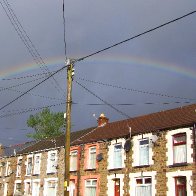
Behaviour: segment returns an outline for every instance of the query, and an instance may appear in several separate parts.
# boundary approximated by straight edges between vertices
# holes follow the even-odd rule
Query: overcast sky
[[[96,125],[96,120],[93,116],[94,112],[97,117],[103,112],[109,118],[110,122],[127,118],[106,105],[93,106],[87,104],[98,104],[102,102],[79,86],[75,81],[81,83],[104,100],[111,104],[133,104],[124,106],[113,105],[130,117],[142,115],[178,107],[196,102],[196,65],[196,13],[164,27],[84,60],[75,64],[75,78],[73,84],[73,101],[78,104],[73,105],[72,116],[72,130],[76,131]],[[59,69],[64,65],[65,57],[64,52],[62,0],[35,0],[31,1],[23,0],[0,0],[0,86],[0,107],[2,107],[39,82],[43,79],[41,73],[46,72],[44,66],[51,71]],[[150,0],[146,1],[116,0],[109,1],[101,0],[94,1],[90,0],[75,0],[69,1],[65,0],[65,34],[67,57],[76,59],[87,55],[162,24],[196,10],[196,0],[182,0]],[[30,108],[38,108],[50,105],[57,105],[49,109],[53,111],[65,111],[65,103],[66,85],[66,69],[54,76],[56,83],[52,78],[0,111],[0,143],[7,145],[28,141],[25,134],[34,131],[26,126],[26,121],[30,114],[34,114],[39,111],[23,112]],[[17,33],[5,12],[6,5],[12,8],[16,17],[15,22],[19,21],[28,36],[21,42],[21,37]],[[23,42],[28,41],[29,37],[45,64],[41,63],[29,53],[29,49]],[[111,85],[123,87],[119,88],[84,81],[80,78]],[[38,75],[35,77],[25,77],[31,75]]]

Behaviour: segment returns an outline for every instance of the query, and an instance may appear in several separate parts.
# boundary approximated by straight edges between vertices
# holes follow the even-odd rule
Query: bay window
[[[173,162],[174,164],[179,163],[186,163],[187,161],[187,151],[186,138],[186,134],[184,133],[179,134],[173,135]]]

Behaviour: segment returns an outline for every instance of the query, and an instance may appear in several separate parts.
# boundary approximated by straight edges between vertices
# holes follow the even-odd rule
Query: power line
[[[181,99],[186,100],[195,101],[196,99],[192,98],[181,97],[170,95],[159,93],[146,91],[134,89],[132,88],[128,88],[116,85],[100,82],[87,79],[79,77],[77,77],[77,79],[88,82],[101,85],[104,86],[112,87],[113,88],[117,88],[122,90],[131,91],[133,92],[147,94],[157,96],[170,98]]]
[[[146,34],[156,30],[170,24],[182,19],[186,17],[195,13],[196,11],[195,9],[195,11],[189,12],[189,13],[175,19],[169,21],[160,25],[145,31],[141,33],[131,37],[119,42],[105,48],[97,51],[95,52],[80,58],[76,59],[75,63],[76,62],[78,62],[90,57],[105,51],[117,46],[122,44],[131,40],[139,37]]]
[[[110,107],[123,116],[125,116],[127,118],[132,118],[130,116],[123,112],[118,109],[111,104],[106,101],[105,101],[100,97],[90,90],[83,85],[77,81],[74,81],[85,90],[90,93],[90,94],[94,96],[104,103]]]
[[[8,106],[25,95],[26,94],[41,84],[53,76],[67,67],[68,66],[65,66],[56,71],[52,74],[51,74],[46,78],[31,88],[23,93],[19,96],[14,99],[5,105],[0,108],[0,110],[1,110]]]
[[[28,51],[33,58],[33,59],[40,68],[43,69],[49,73],[47,74],[51,74],[48,68],[43,60],[43,59],[33,43],[27,33],[24,29],[18,18],[14,12],[14,11],[11,6],[8,2],[7,0],[3,0],[3,2],[0,1],[0,3],[7,16],[15,30],[22,41],[26,47]],[[56,80],[57,79],[53,78],[54,81],[59,88],[58,90],[58,88],[54,85],[56,89],[57,89],[60,93],[59,89],[61,90],[63,91],[59,84]],[[3,4],[4,1],[4,6]],[[39,65],[41,64],[42,66]],[[44,65],[46,66],[43,66]]]
[[[0,91],[8,90],[13,88],[17,87],[31,83],[41,79],[45,78],[45,76],[43,77],[32,80],[22,83],[17,84],[9,87],[0,87]]]
[[[7,80],[5,81],[9,80],[7,81],[12,80],[19,80],[29,78],[35,77],[43,75],[47,76],[48,75],[50,74],[46,73],[36,73],[38,74],[27,75],[19,77],[5,78],[0,79],[3,80]],[[49,73],[53,73],[56,71],[52,71]]]

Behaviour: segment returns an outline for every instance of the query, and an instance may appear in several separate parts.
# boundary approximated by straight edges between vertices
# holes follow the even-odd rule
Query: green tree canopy
[[[63,134],[63,126],[65,121],[64,120],[64,116],[63,112],[59,112],[55,113],[50,111],[50,109],[46,108],[41,111],[42,112],[37,113],[34,115],[30,115],[29,119],[27,121],[27,125],[35,130],[35,133],[30,133],[26,136],[34,139],[37,140],[49,138],[52,138]]]

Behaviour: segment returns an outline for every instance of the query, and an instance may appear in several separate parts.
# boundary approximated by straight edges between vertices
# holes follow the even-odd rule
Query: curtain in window
[[[96,187],[86,187],[85,192],[85,196],[96,196]]]
[[[91,152],[90,155],[90,162],[89,167],[92,168],[96,168],[96,152]]]
[[[149,163],[149,146],[147,145],[140,145],[139,154],[139,165],[148,165]]]
[[[136,189],[136,196],[151,196],[152,195],[151,190],[151,185],[147,186],[137,186]]]
[[[121,168],[122,166],[122,145],[117,145],[115,146],[114,147],[114,161],[113,159],[114,163],[113,161],[114,165],[114,168]]]
[[[186,160],[187,154],[186,149],[186,145],[177,145],[179,146],[174,146],[174,163],[183,163],[187,162],[187,158]]]

